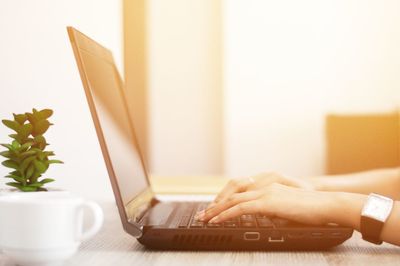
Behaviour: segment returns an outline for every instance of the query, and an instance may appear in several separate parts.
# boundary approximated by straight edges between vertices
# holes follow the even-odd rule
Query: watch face
[[[366,216],[382,222],[385,222],[389,215],[391,211],[393,204],[393,200],[389,198],[379,195],[371,193],[368,197],[368,199],[362,211],[362,216]]]

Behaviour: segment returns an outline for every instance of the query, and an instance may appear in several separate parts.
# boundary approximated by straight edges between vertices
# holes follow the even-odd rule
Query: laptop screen
[[[142,163],[140,152],[137,145],[134,130],[128,115],[128,111],[124,97],[124,90],[121,79],[114,63],[110,52],[93,41],[86,37],[85,42],[76,44],[79,54],[87,84],[86,88],[87,98],[91,96],[97,116],[97,130],[98,136],[103,135],[104,142],[103,153],[107,152],[110,159],[110,163],[116,179],[125,208],[129,202],[148,187],[148,183],[146,173]]]

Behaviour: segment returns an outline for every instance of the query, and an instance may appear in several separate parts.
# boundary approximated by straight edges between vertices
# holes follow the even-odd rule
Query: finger
[[[261,212],[261,201],[257,199],[251,201],[243,202],[232,207],[222,212],[218,215],[213,218],[208,222],[212,223],[219,223],[232,218],[245,214],[252,214],[256,213]]]
[[[248,187],[248,190],[254,190],[259,189],[263,187],[267,186],[273,183],[280,182],[281,176],[273,172],[268,172],[270,173],[264,173],[257,175],[253,177],[256,182],[255,182]]]
[[[245,191],[248,187],[250,185],[254,183],[254,179],[252,178],[242,178],[244,179],[231,180],[224,188],[216,197],[214,200],[215,204],[234,193],[242,192]]]
[[[221,201],[217,203],[216,203],[214,207],[205,211],[204,213],[200,214],[197,218],[200,220],[208,220],[216,216],[222,212],[234,206],[243,202],[250,201],[254,200],[262,196],[262,192],[260,191],[250,191],[248,192],[236,193]]]

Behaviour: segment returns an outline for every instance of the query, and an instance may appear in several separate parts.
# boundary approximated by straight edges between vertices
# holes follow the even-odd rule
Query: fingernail
[[[201,214],[205,212],[205,210],[199,210],[201,211],[197,211],[196,216]]]
[[[196,221],[197,220],[203,221],[205,217],[205,212],[204,212],[202,213],[201,213],[197,215],[196,215],[195,219],[196,217]]]
[[[218,223],[219,219],[219,218],[220,217],[216,216],[210,220],[209,223]]]
[[[195,215],[194,216],[195,219],[199,219],[197,218],[206,211],[202,210],[201,211],[197,211]]]

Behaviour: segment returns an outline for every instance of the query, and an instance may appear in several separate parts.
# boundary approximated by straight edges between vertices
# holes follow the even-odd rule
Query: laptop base
[[[315,228],[311,231],[306,229],[299,228],[295,228],[275,230],[248,230],[240,229],[236,230],[202,229],[198,230],[192,229],[159,229],[151,228],[145,229],[143,236],[137,240],[146,247],[151,249],[172,250],[274,250],[322,250],[331,248],[340,244],[351,237],[353,232],[351,229],[331,229],[322,227],[320,228]]]

